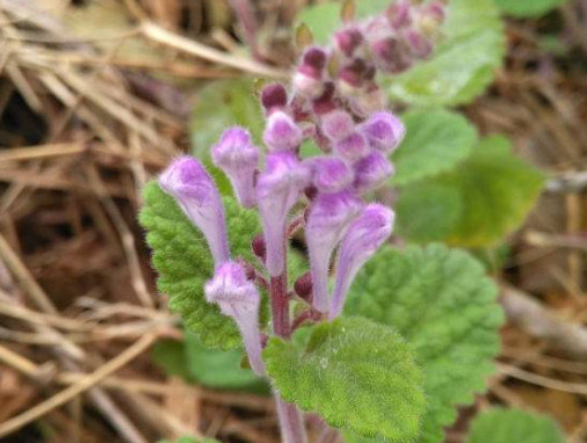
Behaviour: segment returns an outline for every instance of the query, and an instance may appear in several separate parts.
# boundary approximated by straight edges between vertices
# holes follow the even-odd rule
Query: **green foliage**
[[[292,341],[285,341],[275,337],[271,338],[263,354],[269,375],[283,398],[298,405],[304,410],[321,414],[330,425],[352,431],[365,436],[386,438],[392,442],[411,441],[417,436],[420,428],[420,419],[425,408],[425,398],[421,388],[422,380],[420,371],[414,363],[409,349],[401,337],[389,328],[362,318],[351,317],[317,325],[309,330],[296,331]]]
[[[164,192],[156,182],[151,182],[144,189],[145,203],[140,215],[140,222],[147,231],[147,242],[153,250],[153,263],[159,274],[158,287],[160,291],[169,295],[169,304],[171,309],[181,314],[185,324],[190,330],[197,334],[206,346],[228,349],[240,346],[241,342],[237,327],[231,319],[221,314],[217,306],[206,302],[203,292],[203,285],[213,274],[213,262],[206,243],[201,233],[188,219],[173,199]],[[255,233],[260,231],[259,223],[256,212],[243,209],[231,198],[224,198],[230,246],[233,257],[242,257],[252,262],[253,258],[250,243]]]
[[[182,437],[178,439],[173,441],[169,440],[162,440],[157,443],[221,443],[216,440],[217,439],[204,438],[184,437]]]
[[[476,129],[461,115],[451,111],[440,110],[420,111],[410,112],[402,116],[407,130],[406,138],[398,150],[392,157],[396,168],[396,173],[392,180],[395,185],[405,185],[439,173],[452,169],[469,155],[478,140]]]
[[[255,142],[260,143],[263,129],[263,119],[260,104],[254,93],[254,81],[247,78],[241,79],[231,79],[214,81],[202,88],[198,95],[198,99],[192,112],[190,131],[192,140],[192,150],[195,156],[202,159],[208,158],[211,146],[216,144],[224,130],[235,125],[243,126],[249,130]]]
[[[195,334],[186,333],[184,341],[167,340],[158,343],[153,350],[152,356],[155,363],[168,374],[180,377],[187,382],[216,389],[253,392],[263,394],[268,393],[268,387],[265,382],[255,375],[251,370],[241,367],[241,363],[245,357],[245,353],[240,349],[223,350],[206,348]]]
[[[494,0],[498,7],[505,13],[512,16],[521,18],[530,17],[536,17],[547,13],[568,1],[569,0]]]
[[[461,163],[454,170],[400,189],[400,198],[397,205],[399,233],[414,242],[443,241],[453,245],[473,247],[493,246],[518,227],[524,220],[539,195],[544,183],[543,174],[512,154],[510,142],[503,137],[494,136],[483,140],[468,159]]]
[[[426,105],[457,105],[469,102],[482,93],[493,80],[495,70],[501,66],[506,47],[502,22],[499,17],[499,12],[493,0],[450,0],[449,5],[449,16],[443,32],[445,36],[431,60],[419,64],[407,73],[384,80],[391,97],[409,104]],[[317,43],[328,43],[328,38],[340,25],[340,2],[316,4],[302,10],[297,21],[306,23],[314,35]],[[386,0],[362,0],[357,2],[358,19],[382,12],[390,2]]]
[[[466,443],[512,443],[516,442],[531,443],[565,443],[565,439],[563,433],[554,421],[549,417],[531,413],[522,410],[512,409],[495,409],[483,413],[476,417],[472,424],[469,437]]]
[[[498,329],[503,321],[503,314],[496,301],[498,292],[496,286],[485,274],[483,266],[463,251],[450,249],[441,245],[431,245],[424,248],[412,246],[403,251],[387,248],[382,249],[364,268],[357,277],[345,310],[346,314],[364,316],[395,329],[408,341],[415,353],[416,361],[424,371],[424,386],[428,401],[428,409],[424,417],[422,434],[417,443],[437,443],[443,440],[443,427],[451,424],[457,417],[456,406],[472,403],[474,393],[485,391],[486,387],[486,378],[495,370],[491,360],[499,353],[500,343]]]

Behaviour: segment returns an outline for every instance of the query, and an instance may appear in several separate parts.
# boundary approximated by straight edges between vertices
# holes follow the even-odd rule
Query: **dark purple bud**
[[[391,27],[395,30],[402,30],[407,28],[412,25],[412,12],[413,6],[409,0],[400,0],[390,5],[387,11],[387,16]]]
[[[323,116],[321,122],[321,127],[322,133],[332,141],[337,141],[342,140],[352,135],[355,131],[355,124],[351,115],[345,111],[337,109]]]
[[[359,89],[363,87],[368,79],[368,75],[373,76],[373,69],[365,63],[365,61],[361,59],[355,59],[349,64],[341,68],[338,74],[338,83],[342,90],[343,95],[350,95],[354,93]]]
[[[255,205],[255,177],[259,156],[259,149],[252,144],[251,137],[248,131],[239,127],[235,127],[225,131],[222,135],[220,141],[212,149],[212,159],[215,165],[222,169],[230,180],[237,197],[242,206],[249,208]]]
[[[341,53],[350,58],[358,49],[364,41],[363,35],[360,29],[356,27],[350,27],[335,33],[334,38],[334,43],[336,47]]]
[[[366,138],[358,132],[354,132],[353,134],[342,140],[335,143],[334,148],[335,152],[344,159],[350,162],[354,162],[367,156],[371,151]]]
[[[396,36],[391,36],[375,41],[370,45],[373,52],[375,62],[379,69],[387,73],[400,73],[406,71],[412,64],[410,49],[405,42]]]
[[[315,98],[321,95],[324,91],[324,72],[327,61],[327,54],[323,49],[315,47],[308,48],[302,57],[302,61],[295,73],[293,79],[293,86],[294,92],[306,97]]]
[[[258,234],[253,240],[251,245],[254,253],[262,262],[265,262],[266,254],[266,246],[265,241],[262,234]]]
[[[367,139],[370,146],[384,153],[389,154],[397,148],[405,136],[406,130],[402,121],[392,113],[387,111],[382,111],[371,115],[369,119],[360,125],[359,130]]]
[[[199,161],[192,157],[184,156],[175,160],[159,177],[159,183],[162,189],[174,198],[192,223],[200,229],[206,239],[217,266],[229,260],[229,252],[224,211],[220,195],[213,180]]]
[[[389,161],[384,154],[379,151],[374,150],[367,156],[354,164],[355,179],[354,183],[354,187],[358,193],[363,193],[375,189],[387,181],[392,175],[394,171],[393,166]]]
[[[353,173],[345,161],[335,157],[319,157],[310,160],[310,165],[313,175],[313,183],[316,189],[322,193],[335,193],[343,190],[349,186],[353,180]]]
[[[310,272],[307,272],[298,278],[294,284],[294,290],[297,295],[301,298],[311,303],[312,287],[312,278]]]
[[[301,144],[303,139],[303,135],[302,131],[291,116],[281,111],[276,111],[269,116],[263,138],[265,143],[270,151],[292,151],[298,148]]]
[[[264,109],[267,114],[271,114],[275,110],[282,110],[287,107],[288,101],[288,94],[286,88],[282,84],[278,83],[272,83],[264,87],[261,93],[261,102]]]
[[[333,82],[327,82],[324,86],[324,90],[322,94],[312,102],[312,107],[315,114],[319,115],[324,115],[331,112],[337,108],[337,102],[335,96],[336,88]]]
[[[434,48],[432,41],[417,31],[413,29],[409,29],[404,32],[403,36],[410,48],[411,52],[413,56],[419,59],[427,59],[432,55]]]

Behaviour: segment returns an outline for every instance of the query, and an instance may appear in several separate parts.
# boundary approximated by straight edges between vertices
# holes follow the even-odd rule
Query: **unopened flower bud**
[[[360,202],[349,192],[342,192],[337,194],[319,194],[311,207],[306,225],[306,239],[312,277],[313,291],[313,303],[316,309],[321,312],[328,312],[328,279],[331,257],[345,230],[356,215],[360,209]]]
[[[349,186],[353,180],[353,172],[343,160],[335,157],[318,157],[310,161],[310,165],[313,173],[313,184],[318,191],[322,193],[335,193],[343,190]]]
[[[324,87],[323,77],[327,61],[327,54],[322,48],[312,47],[306,50],[302,57],[302,61],[295,73],[293,79],[293,88],[296,93],[312,98],[318,97],[323,93]]]
[[[322,133],[332,141],[337,141],[342,140],[352,135],[355,131],[355,124],[351,115],[343,110],[335,110],[325,115],[324,115],[321,121],[321,125]]]
[[[374,149],[370,154],[353,165],[355,174],[354,189],[361,194],[375,189],[387,181],[392,175],[394,171],[393,166],[383,153]]]
[[[336,48],[346,57],[351,58],[358,49],[362,44],[364,40],[363,34],[359,28],[355,27],[350,27],[335,33],[334,38],[334,43]]]
[[[376,112],[381,111],[385,108],[387,102],[385,91],[374,82],[370,83],[364,90],[350,99],[349,104],[355,114],[365,118]]]
[[[220,141],[212,149],[212,159],[215,165],[222,169],[230,180],[237,197],[242,206],[248,208],[254,206],[256,201],[255,194],[255,177],[259,156],[259,149],[253,145],[249,132],[242,128],[238,127],[234,127],[225,131],[222,135]]]
[[[389,6],[386,12],[389,23],[393,30],[402,30],[408,28],[412,23],[412,19],[411,15],[413,7],[411,2],[408,0],[401,0],[394,3]]]
[[[409,47],[413,56],[419,59],[427,59],[432,55],[434,48],[432,41],[417,31],[413,29],[409,29],[404,32],[403,36]]]
[[[392,210],[379,204],[370,204],[365,208],[348,229],[341,242],[336,273],[334,294],[329,315],[330,319],[338,317],[342,311],[348,291],[356,275],[360,269],[372,256],[391,234],[393,228],[394,214]]]
[[[278,152],[270,154],[267,158],[267,169],[258,177],[257,190],[257,200],[261,215],[264,233],[264,238],[267,251],[266,258],[266,266],[269,273],[272,277],[277,277],[284,271],[285,261],[284,257],[286,233],[286,223],[289,212],[299,199],[304,190],[310,183],[311,176],[309,168],[300,162],[292,152]]]
[[[270,151],[293,151],[301,145],[303,139],[303,135],[302,131],[291,117],[283,111],[276,111],[269,116],[263,138]]]
[[[297,295],[304,300],[311,302],[312,294],[312,278],[310,272],[307,272],[298,278],[294,284],[294,290]]]
[[[173,197],[186,215],[202,233],[206,239],[213,257],[217,266],[229,259],[229,252],[224,211],[220,195],[213,180],[199,161],[192,157],[184,156],[174,161],[159,177],[159,184],[164,191]]]
[[[370,146],[384,153],[388,154],[397,148],[405,136],[406,130],[402,121],[392,113],[387,111],[383,111],[372,114],[368,120],[361,124],[359,130],[367,139]]]
[[[266,254],[266,246],[265,241],[262,234],[258,234],[253,240],[251,244],[252,249],[254,254],[263,262],[265,262]]]
[[[261,338],[258,321],[260,302],[260,296],[253,282],[248,279],[245,267],[241,263],[231,262],[226,262],[217,269],[212,280],[205,284],[205,295],[208,302],[217,304],[223,314],[233,318],[241,332],[252,369],[259,375],[263,375],[265,370],[261,355]]]
[[[397,36],[390,36],[376,41],[371,44],[371,48],[373,53],[375,62],[379,69],[387,73],[400,73],[405,71],[412,66],[412,59],[410,55],[410,50],[406,43]]]
[[[312,109],[316,115],[324,115],[329,113],[337,109],[338,104],[335,96],[336,88],[335,84],[331,82],[327,82],[324,87],[324,90],[322,94],[312,102]]]
[[[261,103],[265,111],[268,115],[277,110],[282,110],[287,107],[288,101],[288,94],[286,89],[283,84],[277,83],[272,83],[264,87],[261,93]]]
[[[334,148],[336,153],[349,162],[354,162],[367,156],[371,151],[366,138],[358,132],[355,132],[346,138],[335,143]]]

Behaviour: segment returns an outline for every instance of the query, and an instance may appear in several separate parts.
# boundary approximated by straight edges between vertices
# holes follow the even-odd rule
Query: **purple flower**
[[[353,185],[357,192],[364,193],[377,188],[389,179],[392,175],[394,171],[393,166],[382,152],[374,150],[368,156],[360,160],[354,164],[355,180]]]
[[[352,26],[337,32],[334,36],[334,40],[335,46],[345,57],[351,58],[360,47],[364,40],[363,34],[359,28]]]
[[[324,89],[324,83],[323,78],[327,60],[327,54],[323,49],[316,47],[312,47],[307,49],[302,57],[302,61],[295,73],[293,79],[293,88],[296,93],[309,98],[315,98],[321,95]]]
[[[287,216],[302,194],[303,190],[310,184],[311,175],[308,167],[300,162],[292,152],[278,152],[268,155],[267,160],[267,169],[259,175],[257,186],[257,200],[262,220],[266,250],[266,266],[269,273],[273,278],[283,274],[285,263],[285,241]]]
[[[264,87],[261,94],[261,103],[266,113],[269,114],[276,110],[282,110],[286,108],[288,101],[288,94],[286,88],[282,84],[278,83],[272,83]]]
[[[252,144],[251,137],[248,131],[239,127],[235,127],[225,131],[222,135],[220,141],[212,149],[212,157],[214,164],[222,169],[229,178],[235,191],[237,197],[242,206],[249,208],[254,206],[256,201],[255,194],[255,177],[259,156],[259,149]]]
[[[322,193],[335,193],[341,191],[349,186],[353,180],[353,172],[343,160],[335,157],[319,157],[309,161],[313,176],[313,184],[317,190]]]
[[[242,264],[234,262],[224,262],[216,271],[212,280],[205,284],[205,295],[208,302],[217,304],[223,314],[234,319],[242,335],[251,366],[257,375],[263,375],[265,370],[261,355],[261,339],[258,320],[259,315],[260,297],[254,283],[248,280],[245,268]]]
[[[370,152],[370,148],[366,138],[360,132],[355,132],[344,139],[339,141],[334,144],[334,148],[335,152],[347,161],[354,162],[367,156]]]
[[[398,36],[393,35],[371,42],[371,49],[373,53],[375,62],[378,68],[387,73],[400,73],[405,71],[410,68],[413,62],[410,52],[410,48],[404,40]]]
[[[328,312],[328,278],[332,254],[349,224],[360,210],[360,202],[348,190],[335,194],[319,194],[311,207],[306,226],[306,240],[309,257],[313,288],[313,299],[314,307],[321,312]]]
[[[388,154],[398,147],[405,135],[406,129],[402,121],[392,113],[387,111],[382,111],[374,114],[365,122],[359,126],[359,131],[366,136],[370,146],[384,153]]]
[[[160,176],[158,181],[163,190],[174,198],[187,216],[201,231],[206,239],[216,264],[218,266],[229,259],[229,253],[224,212],[222,201],[215,184],[208,173],[198,160],[187,156],[176,159]]]
[[[369,204],[349,227],[341,242],[338,259],[338,264],[336,273],[334,294],[329,315],[330,319],[338,317],[342,311],[348,291],[356,275],[360,269],[371,257],[390,235],[393,229],[394,215],[392,210],[379,204]]]
[[[343,110],[335,110],[323,116],[321,122],[321,128],[324,135],[332,141],[340,141],[352,135],[355,130],[355,124],[351,115]]]
[[[301,145],[303,138],[303,132],[289,115],[282,111],[275,111],[269,116],[263,138],[270,151],[292,151],[296,149]]]

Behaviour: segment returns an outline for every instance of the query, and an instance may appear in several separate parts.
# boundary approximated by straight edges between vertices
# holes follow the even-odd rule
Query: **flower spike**
[[[255,177],[259,156],[259,149],[252,144],[251,137],[248,131],[239,127],[235,127],[225,131],[222,135],[220,141],[212,149],[212,157],[214,164],[222,169],[229,178],[235,191],[237,197],[242,206],[248,208],[253,207],[256,201],[255,194]]]
[[[251,366],[256,374],[263,375],[265,370],[261,355],[261,338],[259,326],[259,316],[260,296],[253,282],[247,279],[245,267],[241,263],[231,262],[226,262],[217,269],[212,280],[205,285],[205,294],[207,301],[218,305],[222,313],[234,319],[242,335]]]
[[[360,210],[360,203],[348,190],[335,194],[319,194],[310,210],[306,226],[306,239],[312,276],[313,292],[313,305],[320,312],[328,312],[328,278],[331,258],[334,251],[349,224]]]
[[[335,280],[334,294],[329,315],[331,319],[338,317],[342,311],[348,291],[356,275],[360,269],[372,256],[391,234],[394,221],[394,214],[392,210],[379,204],[370,204],[364,208],[362,212],[352,224],[342,240],[339,253],[338,264]]]
[[[229,259],[229,252],[224,211],[221,198],[214,182],[208,173],[199,161],[192,157],[184,156],[175,160],[159,177],[159,182],[163,190],[174,198],[187,216],[202,232],[207,241],[217,267]]]
[[[282,274],[285,264],[285,241],[287,216],[302,194],[303,190],[310,184],[311,175],[308,167],[300,162],[292,152],[278,152],[270,154],[267,158],[267,169],[258,177],[257,190],[257,198],[262,220],[266,250],[266,266],[269,273],[273,278]]]

